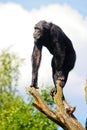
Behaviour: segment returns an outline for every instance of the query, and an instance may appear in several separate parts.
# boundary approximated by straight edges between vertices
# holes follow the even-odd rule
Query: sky
[[[21,74],[20,77],[18,89],[23,92],[25,93],[25,86],[29,86],[31,82],[31,56],[33,48],[33,37],[32,35],[34,30],[34,26],[38,21],[43,20],[54,23],[61,27],[63,30],[71,40],[76,51],[77,57],[76,63],[74,69],[70,72],[68,80],[66,85],[64,89],[64,93],[67,100],[72,106],[76,106],[75,116],[78,118],[79,122],[81,122],[84,127],[85,123],[85,120],[87,116],[87,106],[85,102],[85,94],[84,90],[85,86],[85,81],[87,77],[87,62],[86,58],[87,50],[87,10],[87,1],[85,0],[49,0],[45,1],[39,0],[38,1],[32,0],[33,1],[27,0],[0,0],[0,50],[4,48],[6,48],[10,46],[10,50],[18,55],[22,58],[25,58],[25,62],[20,69]],[[48,52],[46,48],[43,48],[41,66],[39,72],[38,86],[40,86],[43,88],[47,85],[52,85],[53,87],[51,64],[50,66],[51,62],[52,55]]]

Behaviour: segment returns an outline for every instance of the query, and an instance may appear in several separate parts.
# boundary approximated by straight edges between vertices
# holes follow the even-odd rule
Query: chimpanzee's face
[[[41,40],[42,35],[43,37],[42,30],[38,27],[33,28],[36,30],[34,31],[33,36],[36,43],[40,38]]]
[[[45,21],[41,21],[37,23],[34,28],[35,30],[33,34],[33,35],[35,42],[44,42],[44,39],[45,41],[48,34],[49,28],[49,23],[48,23]]]

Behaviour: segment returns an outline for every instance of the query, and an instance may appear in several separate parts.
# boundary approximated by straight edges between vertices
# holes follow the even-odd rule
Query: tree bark
[[[73,113],[75,109],[72,108],[74,107],[69,107],[71,106],[66,103],[64,103],[63,98],[62,100],[63,94],[62,89],[59,84],[59,80],[56,85],[57,91],[54,95],[53,98],[55,105],[56,103],[57,109],[58,110],[52,110],[52,108],[50,108],[44,100],[42,96],[39,93],[34,87],[29,88],[29,91],[35,99],[35,102],[34,100],[33,104],[37,109],[43,113],[51,120],[60,126],[65,130],[84,130],[86,129],[81,126],[83,125],[81,125],[73,114]]]

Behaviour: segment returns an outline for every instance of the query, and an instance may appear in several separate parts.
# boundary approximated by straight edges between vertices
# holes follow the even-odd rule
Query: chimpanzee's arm
[[[37,44],[38,45],[34,45],[32,56],[32,80],[31,87],[39,88],[37,86],[38,74],[38,70],[40,65],[41,57],[42,46],[41,46]]]

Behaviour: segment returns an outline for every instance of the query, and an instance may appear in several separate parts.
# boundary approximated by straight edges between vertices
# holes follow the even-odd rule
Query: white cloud
[[[0,6],[0,49],[5,48],[11,45],[13,45],[11,50],[15,52],[22,57],[26,58],[25,64],[21,67],[21,74],[22,74],[20,82],[20,86],[25,86],[30,84],[31,76],[31,56],[33,45],[33,38],[32,36],[34,24],[38,22],[40,20],[45,19],[45,20],[53,22],[61,27],[68,36],[69,36],[73,43],[77,53],[77,61],[75,69],[74,68],[73,73],[70,73],[70,77],[67,85],[71,86],[77,84],[75,85],[79,86],[79,84],[85,80],[86,72],[87,61],[86,60],[85,61],[87,49],[86,51],[87,45],[87,35],[86,37],[87,31],[87,20],[86,18],[81,16],[78,12],[67,5],[66,4],[62,5],[57,4],[55,5],[50,5],[46,7],[41,7],[41,8],[37,10],[35,9],[29,12],[21,7],[20,5],[12,3],[4,4],[1,3]],[[44,47],[42,61],[39,73],[39,86],[42,85],[49,84],[53,84],[52,77],[51,69],[50,65],[51,61],[50,61],[52,56],[48,53],[48,52]]]

